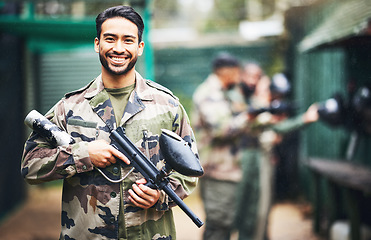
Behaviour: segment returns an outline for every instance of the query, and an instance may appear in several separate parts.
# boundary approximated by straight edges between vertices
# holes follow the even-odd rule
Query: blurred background
[[[67,92],[82,87],[98,75],[101,69],[99,59],[93,48],[95,33],[95,16],[107,7],[122,4],[129,4],[142,14],[146,26],[144,35],[145,53],[140,59],[136,69],[145,77],[153,80],[172,90],[181,100],[190,115],[193,91],[211,72],[210,64],[213,57],[221,51],[229,52],[244,62],[253,61],[260,64],[268,76],[284,72],[292,86],[289,98],[295,108],[295,113],[303,113],[313,101],[322,104],[321,120],[298,133],[291,134],[289,143],[290,149],[283,160],[277,162],[275,178],[275,202],[309,203],[306,212],[312,221],[311,231],[327,238],[341,222],[352,239],[362,239],[371,224],[371,160],[371,99],[369,89],[371,81],[371,0],[365,0],[130,0],[124,1],[72,0],[64,1],[50,0],[16,1],[0,1],[0,78],[2,110],[1,120],[0,195],[0,226],[5,223],[33,198],[30,192],[34,189],[26,185],[20,174],[20,164],[24,141],[30,132],[23,123],[24,118],[30,110],[35,109],[44,114]],[[36,192],[55,186],[44,185]],[[40,237],[31,239],[49,239]]]

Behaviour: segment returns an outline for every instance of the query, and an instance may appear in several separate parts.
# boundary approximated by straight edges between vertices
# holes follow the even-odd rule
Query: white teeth
[[[113,60],[118,61],[123,61],[124,59],[125,58],[113,57],[112,58]]]
[[[114,62],[118,63],[122,64],[121,63],[125,62],[125,59],[127,58],[119,57],[111,57],[111,58]]]

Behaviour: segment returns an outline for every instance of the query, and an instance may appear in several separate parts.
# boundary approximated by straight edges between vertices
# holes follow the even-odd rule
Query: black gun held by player
[[[162,130],[159,141],[161,151],[165,159],[165,166],[160,170],[136,147],[126,135],[124,128],[120,127],[111,132],[110,138],[112,142],[110,144],[123,153],[130,161],[130,165],[142,174],[147,181],[147,186],[162,190],[187,214],[199,228],[204,224],[192,211],[174,191],[169,184],[169,174],[174,170],[186,176],[197,177],[202,176],[204,172],[197,158],[190,148],[189,144],[176,134],[168,130]],[[35,110],[33,110],[25,117],[25,124],[43,137],[52,145],[57,146],[72,144],[75,142],[72,137]],[[108,178],[102,171],[98,171],[107,179],[113,182],[118,182]],[[118,161],[124,167],[128,166],[124,162]]]

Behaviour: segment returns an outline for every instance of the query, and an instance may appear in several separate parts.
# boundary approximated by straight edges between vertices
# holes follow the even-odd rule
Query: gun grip
[[[144,185],[151,188],[152,189],[157,189],[157,186],[154,184],[150,182],[148,182],[145,184]]]

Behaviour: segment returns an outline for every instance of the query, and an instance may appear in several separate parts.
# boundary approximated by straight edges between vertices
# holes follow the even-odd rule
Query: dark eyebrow
[[[105,33],[104,32],[103,37],[108,37],[109,36],[114,37],[118,36],[115,34],[109,33]]]
[[[113,37],[117,37],[117,35],[112,33],[105,33],[104,32],[103,37],[108,37],[109,36]],[[136,38],[136,36],[128,34],[128,35],[123,36],[126,38]]]
[[[134,35],[128,35],[130,34],[126,35],[125,34],[125,38],[138,38]]]

